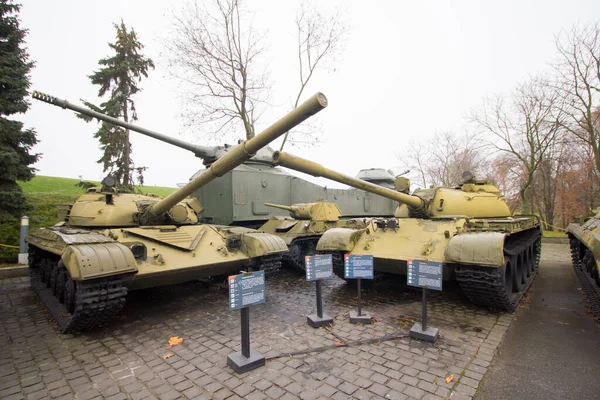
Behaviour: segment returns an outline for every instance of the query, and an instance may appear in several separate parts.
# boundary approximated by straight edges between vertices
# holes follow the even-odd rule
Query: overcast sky
[[[497,93],[507,93],[529,76],[550,71],[549,63],[555,58],[555,36],[575,24],[594,22],[600,15],[600,0],[546,1],[418,1],[344,1],[352,30],[343,57],[333,72],[321,72],[311,84],[306,97],[320,90],[329,98],[329,107],[319,114],[321,144],[319,148],[286,150],[311,159],[349,175],[355,175],[361,168],[384,167],[399,172],[406,166],[398,155],[407,150],[407,142],[412,139],[425,140],[442,131],[462,132],[470,109],[480,106],[484,97]],[[87,77],[98,68],[98,60],[111,54],[107,43],[115,40],[114,24],[123,19],[126,25],[135,29],[141,42],[145,45],[144,54],[153,59],[157,67],[141,85],[143,90],[137,97],[138,125],[199,144],[210,144],[182,126],[175,81],[170,78],[159,39],[167,36],[169,31],[169,10],[178,6],[178,2],[140,0],[66,1],[22,0],[23,6],[20,15],[23,27],[30,30],[26,40],[30,56],[37,64],[31,74],[32,88],[77,103],[82,99],[99,103],[96,90]],[[94,162],[102,156],[93,134],[98,126],[78,119],[73,112],[33,100],[28,114],[21,116],[27,127],[35,128],[40,142],[33,150],[44,154],[36,166],[39,175],[45,175],[102,180],[102,166]],[[249,2],[256,10],[255,25],[267,32],[269,43],[269,66],[274,83],[272,107],[258,123],[257,132],[287,112],[298,89],[294,67],[296,1],[253,0]],[[203,165],[192,154],[131,132],[135,165],[150,167],[144,175],[148,185],[171,186],[186,180]]]

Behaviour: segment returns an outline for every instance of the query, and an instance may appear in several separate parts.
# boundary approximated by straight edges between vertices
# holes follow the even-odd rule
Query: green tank
[[[567,233],[569,240],[572,262],[575,271],[588,298],[593,312],[596,316],[600,316],[600,269],[598,263],[600,259],[600,210],[596,209],[591,211],[592,217],[588,216],[586,221],[568,224]]]
[[[406,178],[397,181],[397,191],[341,174],[314,162],[281,152],[276,152],[273,157],[275,164],[318,177],[323,177],[389,198],[397,202],[398,206],[393,218],[371,218],[363,229],[334,228],[327,230],[318,242],[316,251],[334,254],[334,272],[343,277],[343,258],[345,254],[373,254],[375,271],[406,275],[408,261],[413,259],[443,262],[443,280],[456,279],[464,292],[473,303],[505,310],[513,310],[537,274],[541,249],[541,225],[538,217],[532,216],[513,216],[499,190],[487,182],[475,179],[470,173],[463,174],[464,182],[453,188],[440,187],[416,190],[409,196]]]
[[[283,239],[288,246],[290,252],[282,257],[285,262],[298,269],[305,270],[305,256],[315,254],[317,243],[325,231],[334,228],[362,229],[366,226],[367,218],[343,218],[339,207],[334,203],[322,200],[316,202],[297,204],[289,206],[265,203],[265,206],[289,211],[290,216],[286,217],[276,216],[269,219],[259,230],[273,234]]]
[[[68,211],[64,220],[52,227],[32,229],[26,239],[29,244],[29,261],[32,286],[52,314],[62,332],[83,330],[107,321],[115,315],[123,305],[127,291],[237,273],[243,269],[264,269],[269,273],[279,267],[282,255],[288,251],[284,241],[276,236],[242,227],[233,227],[198,223],[202,208],[198,200],[188,197],[193,191],[228,172],[248,159],[261,148],[325,107],[327,103],[325,95],[318,93],[257,136],[244,142],[213,163],[205,172],[165,198],[119,193],[114,186],[114,179],[108,178],[103,181],[103,188],[93,189],[78,198]],[[33,92],[33,98],[111,123],[134,130],[138,127],[39,92]]]

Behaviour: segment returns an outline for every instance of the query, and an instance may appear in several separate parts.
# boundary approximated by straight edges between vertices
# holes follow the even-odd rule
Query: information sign
[[[240,309],[250,305],[265,303],[265,276],[264,271],[259,271],[255,272],[245,273],[228,277],[229,286],[229,310],[232,311]]]
[[[443,263],[441,262],[413,259],[407,259],[407,284],[410,286],[421,287],[441,291],[442,289],[442,273]]]
[[[332,254],[325,254],[323,255],[313,255],[305,257],[306,275],[306,281],[312,281],[324,279],[331,279],[333,275],[333,271]]]
[[[346,254],[344,258],[344,277],[348,279],[354,279],[358,278],[363,279],[374,279],[373,270],[373,255],[358,255]]]

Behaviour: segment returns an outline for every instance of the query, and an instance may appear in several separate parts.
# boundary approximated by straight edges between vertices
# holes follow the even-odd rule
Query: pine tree
[[[109,93],[111,98],[97,106],[87,102],[88,106],[95,110],[116,118],[120,118],[127,122],[137,120],[135,105],[132,97],[141,90],[137,85],[143,77],[148,77],[148,68],[154,68],[154,62],[138,52],[144,47],[139,41],[134,30],[128,30],[123,21],[119,24],[114,24],[117,31],[115,43],[109,43],[109,47],[114,51],[115,55],[99,60],[100,69],[89,76],[92,83],[100,86],[98,96],[102,97]],[[132,148],[129,139],[129,130],[103,122],[94,136],[99,139],[103,155],[97,162],[103,164],[104,172],[109,171],[123,186],[127,187],[132,183],[133,165],[131,157]],[[82,117],[86,120],[91,120],[90,118]]]
[[[24,39],[28,31],[20,28],[18,16],[21,4],[12,4],[12,0],[0,0],[0,223],[14,220],[23,214],[28,208],[25,197],[16,180],[29,181],[35,174],[35,168],[31,167],[39,158],[40,154],[30,154],[30,149],[37,143],[36,132],[32,129],[23,129],[23,123],[6,118],[15,114],[26,112],[30,106],[26,98],[30,84],[29,75],[34,63],[29,60],[29,56],[24,45]]]

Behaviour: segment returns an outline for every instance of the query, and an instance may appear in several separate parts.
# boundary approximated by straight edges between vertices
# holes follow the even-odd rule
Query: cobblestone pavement
[[[337,278],[323,283],[324,311],[335,319],[329,328],[313,329],[306,322],[306,315],[316,313],[315,284],[293,271],[284,270],[277,276],[267,281],[267,303],[250,308],[251,347],[267,357],[267,366],[239,375],[226,365],[226,356],[241,349],[240,312],[229,312],[227,287],[197,282],[129,293],[125,307],[112,322],[93,331],[80,334],[57,334],[44,308],[30,288],[28,277],[0,280],[0,399],[78,398],[141,399],[147,398],[282,399],[346,398],[429,399],[468,399],[473,396],[512,318],[512,314],[493,312],[470,304],[456,287],[447,283],[444,293],[429,291],[429,326],[439,327],[441,338],[434,344],[409,339],[407,334],[414,321],[420,319],[421,291],[403,285],[398,278],[377,281],[363,291],[363,309],[375,316],[373,325],[351,325],[347,313],[356,308],[356,287]],[[170,336],[183,337],[183,344],[166,349]]]

